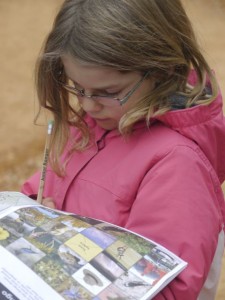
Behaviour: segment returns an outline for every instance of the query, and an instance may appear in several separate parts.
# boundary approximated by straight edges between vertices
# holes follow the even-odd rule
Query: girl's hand
[[[49,198],[51,197],[47,198],[44,198],[42,201],[42,205],[43,205],[49,208],[54,209],[56,208],[53,198]]]

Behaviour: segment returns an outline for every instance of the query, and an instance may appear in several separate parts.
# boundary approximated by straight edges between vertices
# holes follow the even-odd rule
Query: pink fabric
[[[222,101],[220,95],[210,106],[196,106],[189,109],[172,111],[159,118],[147,129],[144,123],[138,123],[132,136],[126,140],[115,131],[107,132],[95,125],[93,120],[87,119],[95,135],[95,142],[87,151],[80,153],[74,153],[67,167],[65,178],[59,178],[48,167],[44,196],[54,198],[59,209],[107,221],[127,228],[152,239],[160,243],[181,257],[189,263],[188,267],[159,294],[153,299],[158,300],[168,299],[196,300],[206,278],[216,249],[218,236],[224,222],[224,202],[223,195],[220,185],[225,177],[225,123],[222,113]],[[40,174],[36,174],[24,184],[22,190],[26,195],[37,194]],[[77,130],[72,128],[71,135],[75,136]]]

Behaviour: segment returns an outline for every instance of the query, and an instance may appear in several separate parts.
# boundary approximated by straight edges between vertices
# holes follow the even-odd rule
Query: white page
[[[29,268],[22,262],[0,245],[0,258],[5,258],[0,260],[0,280],[1,284],[5,286],[13,295],[11,297],[6,295],[5,298],[13,299],[14,294],[18,299],[23,300],[48,300],[52,299],[57,300],[62,300],[63,298],[55,291],[48,285]],[[0,295],[0,300],[3,292],[3,289]]]

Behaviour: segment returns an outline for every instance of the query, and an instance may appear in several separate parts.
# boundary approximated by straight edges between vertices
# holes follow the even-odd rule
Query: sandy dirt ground
[[[37,1],[25,0],[0,0],[0,110],[1,114],[0,121],[0,190],[18,190],[25,179],[33,173],[36,169],[40,168],[44,144],[45,131],[44,128],[45,119],[44,116],[37,127],[33,123],[34,116],[37,111],[36,98],[34,87],[34,65],[44,38],[52,25],[53,17],[63,0],[41,0]],[[184,4],[196,30],[198,38],[203,50],[211,65],[216,71],[224,95],[225,93],[225,0],[183,0]],[[216,300],[225,300],[225,257],[224,264],[217,296]]]

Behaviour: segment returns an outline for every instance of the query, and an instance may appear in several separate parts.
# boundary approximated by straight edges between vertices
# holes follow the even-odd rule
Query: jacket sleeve
[[[41,174],[40,172],[36,172],[35,174],[25,181],[21,188],[21,192],[30,197],[31,198],[36,199],[37,197],[40,181]],[[46,176],[44,188],[43,195],[44,198],[49,197],[54,197],[54,195],[56,187],[56,176],[49,165],[46,170]]]
[[[30,197],[34,199],[38,198],[37,197],[38,190],[40,178],[40,172],[35,173],[35,174],[25,181],[21,188],[21,192]]]
[[[159,243],[185,260],[188,264],[187,268],[183,271],[166,287],[153,299],[158,300],[196,300],[207,277],[216,248],[218,239],[218,235],[221,229],[222,219],[218,203],[218,197],[221,197],[221,190],[219,185],[216,187],[214,183],[217,179],[213,178],[214,174],[211,166],[205,158],[202,152],[193,149],[186,146],[178,146],[168,153],[162,158],[148,171],[141,184],[135,200],[132,207],[129,218],[126,225],[127,228],[151,239]]]

